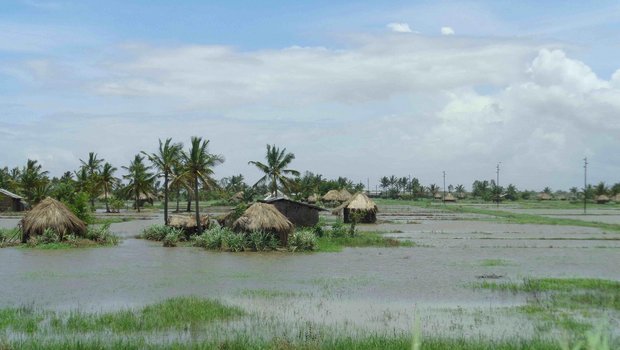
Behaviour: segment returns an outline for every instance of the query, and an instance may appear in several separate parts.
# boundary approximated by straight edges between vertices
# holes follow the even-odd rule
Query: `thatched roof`
[[[315,203],[321,199],[321,196],[317,194],[313,194],[309,196],[307,200],[309,204],[310,203]]]
[[[620,193],[616,194],[616,195],[611,197],[611,201],[612,200],[616,202],[620,202]]]
[[[345,189],[341,189],[343,190],[331,190],[326,193],[323,197],[323,200],[329,202],[345,202],[351,199],[352,195]]]
[[[258,231],[262,230],[268,232],[289,235],[294,229],[294,225],[271,204],[263,203],[254,203],[232,224],[233,230],[247,232]]]
[[[364,193],[360,192],[357,193],[349,200],[333,210],[332,213],[335,215],[339,215],[342,210],[346,208],[351,210],[360,211],[364,211],[377,212],[377,205]]]
[[[451,194],[453,193],[447,193],[445,196],[444,201],[452,202],[456,202],[456,198]]]
[[[551,200],[552,198],[552,196],[547,193],[543,193],[545,192],[538,194],[538,199],[541,200]]]
[[[610,198],[606,195],[600,195],[596,197],[596,202],[599,203],[606,203],[610,201]]]
[[[32,235],[42,235],[45,230],[49,228],[61,235],[70,234],[74,234],[82,237],[86,231],[86,224],[76,216],[62,203],[52,198],[48,197],[31,209],[20,221],[24,238],[26,239]]]
[[[187,230],[192,230],[196,229],[196,220],[195,215],[185,215],[173,214],[168,217],[168,226],[180,228]],[[202,228],[207,228],[209,223],[209,215],[201,215],[200,218]]]
[[[244,192],[242,191],[240,191],[236,193],[230,198],[237,201],[239,201],[243,200],[244,196]]]

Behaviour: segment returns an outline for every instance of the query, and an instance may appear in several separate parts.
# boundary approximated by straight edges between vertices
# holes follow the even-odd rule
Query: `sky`
[[[247,161],[264,159],[267,144],[273,144],[297,155],[291,168],[323,174],[327,179],[342,176],[375,187],[382,175],[415,176],[424,184],[442,184],[442,172],[446,171],[446,184],[471,186],[473,180],[494,179],[500,162],[500,184],[514,183],[520,189],[540,190],[547,186],[555,190],[583,186],[583,157],[588,157],[588,182],[620,183],[620,4],[616,1],[336,1],[258,1],[0,0],[0,167],[24,166],[26,159],[37,159],[52,176],[76,169],[92,150],[120,169],[141,151],[155,152],[159,139],[172,138],[187,145],[192,135],[210,140],[210,152],[223,155],[227,161],[214,170],[217,178],[242,173],[250,184],[261,176]]]

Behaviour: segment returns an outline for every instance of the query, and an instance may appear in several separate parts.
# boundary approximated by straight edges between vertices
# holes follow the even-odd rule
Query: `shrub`
[[[144,229],[140,237],[148,240],[159,241],[163,240],[167,234],[171,232],[172,228],[164,225],[153,225]]]
[[[89,202],[89,195],[84,192],[77,192],[68,202],[64,202],[70,210],[80,219],[86,223],[90,223],[93,222],[93,217]]]
[[[296,231],[290,236],[288,242],[288,246],[289,250],[294,251],[311,251],[316,249],[317,245],[317,237],[312,229],[305,229]]]
[[[256,251],[269,250],[275,250],[278,245],[278,239],[274,235],[267,232],[261,231],[254,231],[248,235],[247,244],[248,242],[248,247]]]
[[[240,252],[244,250],[246,245],[246,236],[242,233],[237,233],[227,230],[228,232],[222,235],[222,250],[228,250],[234,252]]]
[[[202,235],[195,236],[191,239],[193,240],[192,244],[193,246],[202,247],[207,249],[211,249],[216,250],[222,249],[223,237],[226,235],[234,233],[230,229],[226,228],[216,227],[203,231]]]
[[[113,234],[110,230],[110,222],[102,225],[90,225],[88,226],[85,238],[101,244],[107,244],[116,245],[119,241],[119,237]]]
[[[332,224],[332,228],[330,232],[329,233],[330,236],[335,238],[339,238],[347,236],[349,234],[349,230],[344,224],[342,221],[339,220]]]
[[[21,231],[19,228],[15,228],[9,229],[0,228],[0,247],[4,247],[12,244],[13,243],[18,241],[21,237]]]
[[[179,229],[172,229],[171,231],[166,234],[162,241],[164,247],[176,247],[183,233],[183,230]]]
[[[46,228],[43,233],[38,239],[39,243],[44,243],[42,244],[49,243],[55,243],[60,241],[61,240],[60,236],[56,233],[56,231],[50,228]]]

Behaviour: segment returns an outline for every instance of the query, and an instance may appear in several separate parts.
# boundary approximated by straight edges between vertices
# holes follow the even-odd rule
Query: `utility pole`
[[[445,181],[446,173],[447,172],[443,171],[443,194],[442,201],[445,206]]]
[[[496,169],[496,203],[497,207],[499,207],[500,197],[499,178],[500,170],[500,166],[501,162],[498,162]]]
[[[587,167],[588,163],[587,161],[587,157],[586,157],[582,160],[584,160],[584,201],[584,215],[586,215],[587,196]]]

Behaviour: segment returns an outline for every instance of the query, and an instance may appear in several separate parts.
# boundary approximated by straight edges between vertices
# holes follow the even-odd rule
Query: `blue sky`
[[[0,2],[0,136],[0,145],[12,151],[2,154],[0,166],[19,166],[28,158],[37,158],[54,174],[74,168],[91,149],[122,166],[141,149],[155,148],[157,138],[173,136],[182,141],[195,134],[211,139],[213,150],[226,156],[228,161],[218,170],[218,177],[242,172],[249,180],[259,177],[246,161],[262,157],[265,143],[278,143],[297,154],[297,167],[331,176],[346,175],[359,182],[389,174],[418,176],[425,183],[437,182],[442,169],[455,176],[450,182],[468,185],[475,179],[492,178],[495,163],[501,161],[507,169],[507,180],[523,187],[538,189],[548,185],[564,188],[579,185],[579,161],[585,154],[592,158],[593,181],[620,182],[616,139],[620,107],[617,103],[620,61],[620,6],[617,1],[542,1],[459,1],[311,1],[125,1],[7,0]],[[15,150],[15,141],[26,145]]]

